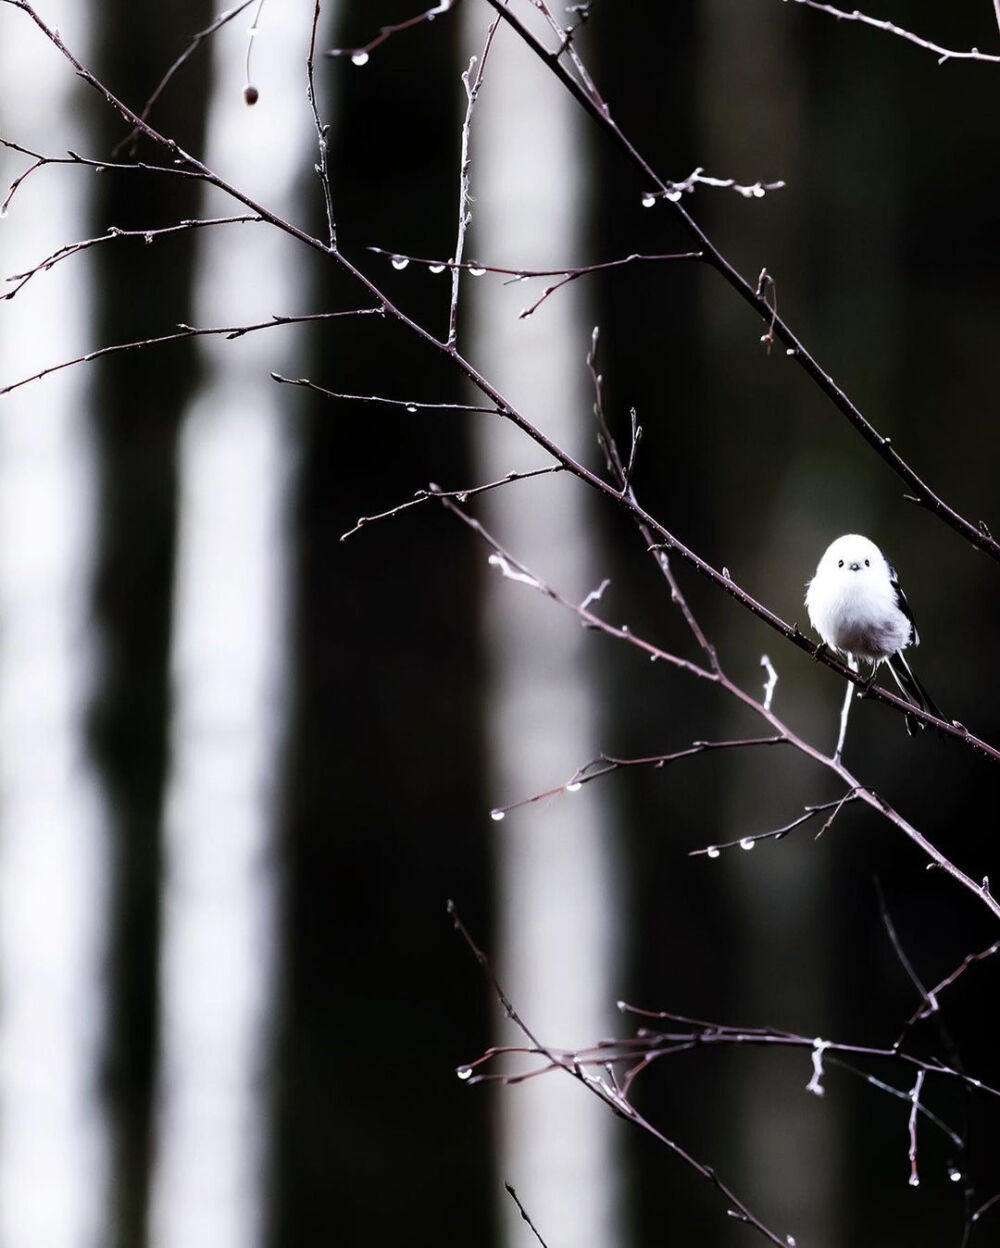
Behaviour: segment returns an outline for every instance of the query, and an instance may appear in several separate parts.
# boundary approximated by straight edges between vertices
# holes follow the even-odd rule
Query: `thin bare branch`
[[[454,348],[457,337],[457,324],[460,281],[466,232],[471,220],[470,172],[471,166],[471,124],[477,98],[482,85],[486,63],[500,20],[498,15],[490,25],[474,79],[472,75],[477,63],[477,57],[471,57],[467,70],[462,73],[462,81],[466,96],[466,109],[461,131],[461,146],[458,203],[458,216],[453,261],[451,265],[451,290],[448,325],[447,348]]]
[[[440,0],[440,2],[429,9],[399,23],[382,26],[376,36],[365,44],[347,48],[338,48],[329,50],[324,54],[329,57],[349,57],[355,65],[362,66],[367,63],[371,52],[395,34],[412,28],[425,22],[431,22],[438,16],[446,13],[456,6],[460,0]]]
[[[55,157],[38,153],[13,141],[0,136],[0,146],[31,157],[34,163],[11,182],[0,206],[0,217],[5,217],[15,194],[27,178],[36,171],[50,165],[72,165],[91,169],[95,172],[102,173],[108,170],[134,172],[151,172],[185,178],[201,178],[200,174],[173,166],[160,166],[143,162],[120,163],[92,158],[83,157],[71,150],[64,156]],[[17,0],[0,0],[0,3],[14,4]]]
[[[685,1030],[640,1028],[636,1036],[602,1041],[598,1045],[571,1053],[572,1058],[583,1063],[631,1062],[641,1055],[645,1066],[665,1055],[661,1049],[687,1042],[702,1047],[741,1045],[749,1046],[801,1048],[843,1058],[867,1057],[906,1067],[914,1071],[951,1079],[987,1096],[1000,1099],[1000,1088],[989,1085],[959,1069],[929,1058],[891,1048],[811,1037],[772,1027],[751,1027],[717,1023],[663,1010],[649,1010],[620,1000],[617,1007],[623,1013],[680,1026]],[[913,1093],[876,1082],[877,1086],[909,1101]],[[920,1105],[920,1112],[931,1121],[933,1117]],[[961,1138],[950,1132],[953,1142],[960,1144]],[[853,1072],[868,1077],[866,1072],[853,1067]],[[503,1050],[494,1050],[494,1055],[499,1055]]]
[[[738,183],[734,178],[720,178],[705,174],[703,167],[699,166],[686,178],[679,181],[667,180],[659,190],[649,192],[643,196],[642,203],[644,207],[653,207],[658,199],[664,198],[672,202],[677,202],[683,194],[693,193],[697,186],[704,186],[715,189],[730,189],[742,197],[757,199],[764,198],[768,192],[786,188],[786,183],[783,179],[766,182],[760,180],[747,184]]]
[[[953,985],[971,966],[996,956],[1000,950],[1000,941],[996,941],[979,952],[966,955],[957,967],[925,993],[923,1003],[908,1019],[896,1043],[896,1048],[901,1045],[910,1029],[918,1022],[924,1020],[940,1010],[940,996],[942,992]]]
[[[528,1225],[538,1242],[543,1248],[547,1248],[545,1241],[530,1217],[518,1196],[514,1188],[509,1182],[505,1182],[504,1186],[507,1192],[516,1205],[522,1218]]]
[[[216,218],[183,220],[175,225],[148,229],[128,229],[112,226],[102,235],[64,245],[25,271],[8,276],[5,281],[17,283],[13,289],[0,296],[0,300],[10,300],[39,272],[48,271],[61,261],[101,243],[121,239],[141,239],[148,244],[160,237],[218,225],[261,222],[262,218],[255,215],[243,214],[234,216]]]
[[[1000,1191],[977,1208],[973,1214],[971,1220],[973,1223],[977,1222],[992,1208],[996,1206],[1000,1203]]]
[[[244,67],[244,99],[249,106],[256,103],[259,97],[258,90],[252,81],[251,67],[254,44],[259,31],[259,26],[263,8],[266,0],[257,0],[257,8],[247,35],[247,42]],[[311,74],[312,50],[310,50],[309,69]],[[314,20],[314,35],[315,33],[315,18]],[[313,36],[313,46],[315,41]]]
[[[718,858],[723,851],[737,847],[745,851],[752,850],[758,842],[770,840],[775,841],[783,839],[794,830],[813,820],[816,816],[827,811],[832,811],[830,818],[826,820],[817,834],[817,838],[828,829],[845,804],[860,799],[860,792],[852,790],[840,798],[822,804],[807,806],[803,814],[784,826],[761,833],[744,836],[728,842],[711,845],[688,852],[690,857],[705,856],[713,859]],[[767,741],[790,744],[786,738],[778,737]]]
[[[300,386],[329,398],[385,405],[404,408],[407,413],[414,414],[420,411],[432,411],[436,410],[469,412],[498,415],[498,408],[451,402],[424,402],[407,399],[396,399],[378,395],[366,395],[334,391],[321,386],[305,378],[290,378],[272,371],[271,378],[279,383]]]
[[[506,805],[494,808],[490,813],[493,821],[500,821],[513,811],[564,794],[575,794],[586,784],[623,769],[642,768],[660,770],[672,763],[688,759],[707,752],[789,744],[781,735],[716,741],[695,741],[689,746],[672,752],[637,758],[619,758],[603,754],[578,768],[566,782]],[[696,850],[693,854],[708,853],[712,856],[719,856],[714,846],[711,850]],[[523,573],[516,578],[532,585],[532,579]],[[545,587],[535,583],[535,587],[545,592]],[[777,839],[775,832],[766,834]]]
[[[976,47],[966,50],[949,49],[898,26],[893,22],[868,16],[858,10],[846,11],[818,0],[792,0],[798,5],[830,15],[838,20],[859,23],[890,34],[936,55],[940,65],[952,60],[968,60],[995,64],[1000,63],[1000,55],[983,53]],[[993,0],[999,26],[1000,24],[1000,0]]]
[[[922,1069],[917,1072],[913,1088],[910,1094],[911,1108],[908,1123],[909,1142],[908,1155],[910,1166],[909,1185],[914,1187],[920,1184],[917,1160],[917,1118],[920,1107],[920,1096],[926,1076],[926,1071]]]
[[[778,681],[778,674],[767,655],[761,655],[760,665],[764,668],[767,673],[767,677],[764,686],[764,697],[763,704],[766,710],[770,710],[772,705],[773,697]]]
[[[394,518],[402,512],[432,500],[450,497],[463,504],[471,497],[503,487],[517,481],[529,479],[544,475],[550,475],[564,471],[561,465],[554,465],[549,467],[521,472],[511,472],[499,479],[485,484],[448,491],[442,490],[437,486],[432,484],[430,488],[417,490],[414,497],[381,513],[360,517],[352,528],[342,534],[339,540],[343,541],[354,535],[362,529],[378,521]]]
[[[912,964],[899,938],[887,906],[880,882],[876,876],[875,883],[880,915],[888,936],[901,966],[920,996],[929,1013],[938,1012],[939,1005],[932,991],[928,992]]]
[[[617,485],[620,498],[629,504],[636,505],[636,497],[631,485],[631,470],[623,465],[616,441],[609,427],[604,401],[603,375],[598,370],[597,360],[600,337],[599,326],[592,329],[590,349],[586,357],[586,366],[590,375],[594,397],[592,410],[598,425],[598,441],[605,455],[608,470]],[[634,516],[641,536],[647,548],[652,554],[671,591],[671,600],[678,606],[693,637],[708,660],[713,672],[722,674],[716,649],[709,641],[694,615],[674,576],[668,554],[655,543],[651,526],[642,518]]]
[[[10,184],[2,202],[0,202],[0,220],[8,215],[9,206],[14,196],[21,185],[32,173],[45,166],[48,162],[45,157],[36,156],[32,164],[21,174],[16,177]],[[29,154],[26,149],[14,143],[0,137],[0,145],[25,154]]]
[[[494,538],[477,519],[469,515],[451,499],[442,498],[440,503],[482,538],[498,558],[495,564],[508,579],[515,579],[530,586],[577,615],[587,626],[635,646],[646,654],[652,661],[661,661],[703,679],[717,681],[716,673],[662,649],[630,632],[627,626],[614,626],[593,613],[588,607],[572,602],[532,573]]]
[[[607,112],[607,106],[576,49],[574,41],[575,32],[583,23],[588,15],[589,5],[577,5],[566,10],[581,16],[581,20],[573,27],[563,27],[555,17],[545,0],[532,0],[535,7],[540,11],[559,40],[560,45],[556,57],[568,55],[581,86],[597,108]]]
[[[0,397],[21,387],[64,369],[122,352],[146,348],[203,336],[221,336],[231,339],[239,338],[247,334],[280,326],[341,318],[383,314],[381,308],[364,308],[337,312],[325,312],[301,315],[275,316],[266,321],[233,326],[215,327],[194,327],[183,325],[171,333],[104,347],[79,356],[44,368],[35,373],[0,388]]]
[[[422,258],[370,245],[368,251],[388,257],[395,269],[400,270],[412,263],[424,267],[436,274],[450,269],[454,285],[457,272],[465,271],[476,277],[489,273],[509,276],[509,284],[545,277],[555,277],[562,279],[547,287],[536,301],[519,312],[519,319],[524,319],[531,315],[553,294],[567,284],[589,274],[641,262],[697,261],[703,259],[702,253],[693,251],[677,253],[651,254],[634,253],[620,259],[575,267],[540,270],[507,268],[473,261],[442,260]]]
[[[320,0],[315,0],[307,62],[307,95],[317,137],[318,161],[314,167],[323,192],[329,246],[332,252],[337,248],[337,234],[328,164],[328,138],[329,126],[321,121],[317,103],[314,78],[314,66],[318,25],[321,11]]]

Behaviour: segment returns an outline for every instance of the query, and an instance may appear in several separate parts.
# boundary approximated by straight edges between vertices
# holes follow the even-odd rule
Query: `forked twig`
[[[610,1107],[615,1113],[653,1137],[666,1147],[687,1166],[714,1186],[727,1203],[729,1213],[751,1226],[778,1248],[787,1248],[787,1239],[780,1237],[763,1223],[750,1209],[719,1177],[713,1168],[699,1161],[679,1144],[651,1124],[613,1083],[588,1072],[585,1065],[541,1043],[519,1014],[497,979],[487,956],[472,938],[460,917],[454,902],[449,900],[446,907],[456,930],[477,962],[506,1016],[529,1041],[534,1051],[544,1056],[553,1068],[564,1071]],[[462,1066],[457,1071],[459,1078],[470,1085],[479,1081],[473,1073],[473,1066]]]

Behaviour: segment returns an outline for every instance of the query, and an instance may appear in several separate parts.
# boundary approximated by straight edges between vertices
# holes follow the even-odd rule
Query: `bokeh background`
[[[485,544],[441,508],[419,507],[341,540],[359,517],[389,509],[432,481],[452,490],[546,463],[530,442],[481,414],[336,400],[272,381],[272,370],[344,393],[430,403],[476,402],[442,358],[392,322],[373,317],[171,342],[82,363],[0,396],[0,1248],[156,1248],[533,1242],[502,1184],[512,1182],[549,1246],[750,1243],[713,1188],[561,1076],[508,1088],[463,1086],[454,1069],[513,1034],[444,909],[451,897],[523,1016],[546,1042],[574,1048],[632,1029],[615,1002],[871,1045],[890,1044],[920,999],[888,937],[878,890],[912,967],[929,986],[998,935],[986,912],[872,814],[851,807],[817,843],[809,832],[709,861],[688,851],[779,826],[837,792],[818,769],[784,753],[711,755],[660,771],[634,770],[491,820],[491,809],[562,783],[597,753],[642,757],[757,729],[719,693],[581,627],[573,616],[488,567]],[[768,268],[783,316],[871,420],[954,507],[997,528],[997,66],[948,62],[880,33],[777,0],[594,4],[579,44],[615,119],[660,173],[787,182],[761,199],[701,187],[685,204],[748,279]],[[845,530],[870,533],[897,563],[922,630],[916,668],[947,713],[998,741],[997,568],[922,510],[783,351],[761,348],[762,325],[715,275],[688,264],[635,264],[577,281],[519,320],[546,283],[463,278],[459,346],[535,423],[593,467],[601,467],[585,360],[597,325],[609,420],[624,439],[632,406],[644,429],[634,478],[641,502],[674,533],[787,619],[806,624],[801,594],[826,543]],[[907,1102],[829,1063],[823,1098],[808,1095],[809,1053],[737,1048],[664,1059],[635,1085],[640,1108],[664,1133],[716,1169],[767,1223],[804,1246],[997,1242],[1000,1204],[963,1236],[963,1213],[1000,1192],[996,1102],[930,1077],[922,1099],[968,1146],[921,1122],[919,1187],[909,1187]],[[365,250],[446,260],[454,251],[464,71],[482,49],[493,11],[469,0],[372,48],[366,63],[317,58],[341,248],[420,324],[446,332],[449,278]],[[108,344],[371,304],[334,264],[257,222],[96,244],[37,274],[0,308],[0,386]],[[648,186],[504,28],[492,46],[473,126],[471,255],[491,266],[549,268],[687,248],[667,206],[643,207]],[[204,40],[152,108],[151,122],[278,214],[324,236],[305,70],[312,5],[254,4]],[[610,577],[600,608],[611,621],[691,656],[682,622],[632,526],[569,479],[543,476],[469,504],[513,554],[575,602]],[[868,702],[853,711],[846,761],[973,877],[997,876],[997,765],[929,735],[908,739],[896,714]],[[111,227],[144,231],[243,211],[195,180],[165,173],[56,164],[28,175],[0,224],[3,277]],[[167,164],[116,117],[16,6],[0,5],[0,135],[37,153]],[[202,0],[165,6],[40,0],[38,13],[123,100],[140,109],[169,65],[220,13]],[[757,689],[766,652],[780,673],[775,708],[812,741],[833,747],[840,683],[682,567],[683,589],[734,677]],[[996,964],[983,962],[946,995],[945,1028],[923,1023],[913,1043],[997,1084]],[[1000,47],[992,8],[883,0],[877,13],[953,47]],[[319,47],[358,47],[419,9],[403,0],[337,0],[322,6]],[[906,1096],[912,1073],[885,1062],[864,1069]],[[4,189],[33,163],[1,149]],[[259,103],[243,104],[248,43]]]

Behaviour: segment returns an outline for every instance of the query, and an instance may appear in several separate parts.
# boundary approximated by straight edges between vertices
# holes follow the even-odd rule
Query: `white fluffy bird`
[[[920,643],[911,611],[894,570],[875,543],[862,535],[848,534],[835,539],[822,556],[813,579],[808,583],[805,601],[812,626],[827,646],[846,655],[853,668],[860,660],[872,664],[872,677],[881,663],[886,663],[906,701],[941,718],[941,712],[916,678],[902,652],[906,647]],[[849,702],[845,703],[838,757],[846,725],[846,713]],[[924,725],[907,717],[907,728],[912,734],[914,722]]]

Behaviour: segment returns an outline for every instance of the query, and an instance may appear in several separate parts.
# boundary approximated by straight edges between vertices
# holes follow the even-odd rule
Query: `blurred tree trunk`
[[[275,1158],[276,1200],[270,1234],[275,1247],[342,1239],[387,1243],[490,1242],[488,1102],[457,1081],[453,1069],[483,1045],[486,989],[445,914],[451,896],[485,941],[489,922],[485,874],[485,801],[481,780],[474,579],[469,537],[440,509],[425,508],[339,541],[356,520],[405,500],[431,479],[452,487],[469,481],[467,415],[394,409],[307,396],[295,520],[293,704],[282,849],[288,872]],[[412,266],[403,273],[363,250],[370,244],[429,256],[450,248],[459,150],[454,16],[403,33],[377,48],[363,68],[339,58],[318,65],[324,115],[331,123],[333,191],[341,247],[414,316],[440,331],[447,319],[447,280]],[[312,335],[306,376],[334,390],[428,401],[460,400],[455,372],[391,323],[370,319],[324,326]],[[413,15],[410,4],[381,5],[343,3],[321,33],[320,47],[364,44],[384,22]],[[328,309],[362,307],[368,298],[331,266],[316,265],[305,303]],[[311,175],[312,229],[325,235],[319,187]]]
[[[4,396],[0,424],[0,1243],[25,1248],[91,1248],[100,1241],[106,1215],[107,1137],[100,1118],[97,1075],[104,1020],[102,1008],[106,844],[100,799],[85,755],[84,720],[95,655],[87,602],[94,555],[94,450],[87,416],[88,388],[83,370],[69,370]],[[0,82],[5,84],[0,131],[37,150],[89,149],[79,109],[84,88],[22,13],[5,5],[0,15]],[[88,349],[89,266],[79,260],[36,275],[11,302],[0,304],[0,386]],[[3,223],[2,276],[25,270],[67,243],[87,236],[87,180],[50,168],[23,182]],[[90,14],[67,3],[52,3],[47,15],[76,49],[86,55]],[[5,149],[0,156],[0,183],[6,188],[29,162]]]
[[[112,818],[112,868],[110,985],[111,1011],[105,1086],[112,1115],[113,1230],[107,1241],[116,1248],[140,1248],[145,1242],[150,1153],[150,1119],[156,1054],[162,803],[167,763],[168,650],[176,536],[176,448],[180,418],[195,383],[195,348],[185,342],[165,348],[119,354],[95,365],[95,420],[100,451],[99,552],[94,604],[102,660],[91,718],[93,750],[107,790]],[[193,322],[193,249],[184,236],[146,248],[135,242],[97,250],[94,345],[129,341]],[[169,6],[137,5],[124,0],[95,4],[95,72],[123,99],[139,110],[171,60],[212,17],[209,0],[186,0]],[[196,180],[107,172],[99,179],[92,229],[167,225],[197,215],[200,190]],[[161,131],[197,153],[203,147],[208,58],[196,55],[158,102],[150,119]],[[93,102],[98,152],[108,152],[128,131],[103,101]],[[155,155],[141,143],[139,156]]]
[[[298,392],[272,382],[268,369],[299,375],[301,331],[289,327],[261,338],[200,339],[200,383],[187,412],[180,447],[179,544],[171,668],[174,697],[171,744],[172,770],[166,806],[161,971],[161,1045],[150,1235],[157,1248],[252,1248],[262,1242],[269,1189],[266,1181],[273,1045],[279,863],[273,838],[287,711],[289,557],[286,490],[291,476]],[[288,220],[304,218],[302,170],[315,161],[315,137],[307,121],[303,93],[312,10],[265,10],[251,65],[261,93],[255,108],[246,107],[234,67],[241,67],[247,38],[243,22],[233,22],[212,39],[213,87],[208,121],[207,164],[216,169],[239,169],[240,184]],[[306,312],[307,256],[302,248],[268,226],[233,225],[197,233],[196,325],[264,322],[273,314]],[[201,216],[211,217],[217,196],[204,193]]]
[[[499,907],[498,974],[520,1014],[544,1043],[570,1048],[586,1046],[616,1030],[622,924],[616,821],[609,790],[596,785],[494,823],[495,890]],[[537,269],[585,263],[591,188],[585,179],[584,118],[576,103],[502,23],[486,62],[485,79],[471,127],[472,253],[489,264]],[[566,780],[605,745],[595,638],[551,602],[493,574],[484,583],[484,612],[489,681],[486,727],[491,793],[500,805]],[[514,1185],[544,1236],[582,1248],[607,1248],[623,1242],[619,1127],[606,1108],[569,1080],[556,1074],[504,1092],[499,1101],[499,1174]],[[588,463],[598,456],[587,362],[593,319],[581,282],[557,293],[528,319],[517,314],[542,293],[541,283],[502,285],[502,278],[462,276],[463,340],[471,358],[549,436]],[[508,487],[486,499],[486,525],[518,559],[578,602],[610,571],[597,534],[595,501],[576,480],[549,478]],[[511,471],[550,463],[518,430],[481,416],[475,425],[476,480],[493,481]],[[465,12],[465,55],[481,58],[492,11],[473,7]],[[520,1213],[498,1188],[506,1244],[520,1243],[524,1231]],[[522,1043],[524,1037],[496,1012],[499,1042]]]

